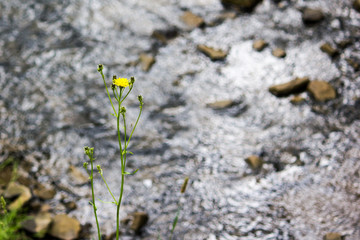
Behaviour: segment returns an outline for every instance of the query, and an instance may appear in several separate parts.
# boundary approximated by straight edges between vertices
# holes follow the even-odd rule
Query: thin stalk
[[[114,201],[117,206],[117,202],[108,185],[105,179],[106,178],[104,178],[102,173],[100,173],[103,180],[106,185],[107,188],[109,192],[114,200]]]
[[[116,224],[116,240],[120,239],[119,238],[120,225],[119,224],[119,216],[121,203],[123,194],[124,178],[124,170],[125,172],[124,166],[122,148],[121,138],[120,131],[120,115],[121,104],[119,100],[118,102],[118,106],[117,123],[117,127],[119,146],[120,150],[121,166],[122,177],[121,184],[120,194],[119,199],[117,203],[117,207]],[[120,89],[120,94],[119,99],[121,99],[122,91],[122,89]]]
[[[119,215],[121,203],[123,194],[123,192],[124,184],[125,176],[122,172],[122,179],[121,184],[120,195],[117,207],[117,225],[116,236],[116,240],[119,240]]]
[[[129,138],[126,143],[125,145],[126,149],[131,139],[137,125],[139,121],[142,111],[142,107],[140,107],[140,111],[138,117],[134,126],[131,133]]]
[[[124,165],[124,171],[125,173],[126,164],[126,160],[127,152],[126,154],[127,148],[127,146],[126,142],[127,144],[126,131],[126,118],[124,113],[123,117],[124,129],[124,144],[125,142],[124,147],[123,157]]]
[[[93,182],[93,156],[90,157],[91,167],[91,181],[92,197],[92,204],[94,211],[94,213],[96,221],[98,235],[98,239],[101,240],[101,236],[99,224],[97,214],[97,209],[95,203],[94,185]]]
[[[102,71],[100,71],[100,73],[104,82],[104,83],[108,96],[109,99],[114,112],[116,115],[116,111],[111,99],[108,89],[108,87],[107,87],[104,75]]]

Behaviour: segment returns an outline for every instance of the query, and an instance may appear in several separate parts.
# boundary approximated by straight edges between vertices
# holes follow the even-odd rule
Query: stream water
[[[174,239],[321,239],[327,232],[338,232],[346,236],[346,240],[360,240],[360,76],[345,59],[360,60],[360,15],[348,0],[290,1],[275,1],[265,0],[251,13],[243,13],[219,23],[191,30],[180,19],[186,9],[202,17],[206,23],[214,22],[224,12],[219,0],[172,0],[94,1],[88,0],[46,1],[2,0],[0,4],[0,141],[0,152],[4,155],[7,149],[17,149],[36,161],[30,171],[41,181],[54,183],[59,192],[50,203],[58,212],[65,211],[59,200],[65,198],[77,201],[78,209],[70,213],[83,224],[95,222],[90,204],[90,189],[88,185],[78,186],[72,183],[67,171],[71,164],[81,168],[84,161],[83,146],[94,146],[97,160],[102,166],[105,177],[115,194],[119,194],[120,176],[119,152],[116,139],[116,125],[101,78],[96,69],[99,63],[104,64],[106,77],[110,81],[113,74],[123,77],[136,76],[135,88],[126,105],[129,120],[134,121],[138,113],[137,94],[144,95],[144,112],[130,146],[129,170],[140,168],[136,175],[127,177],[121,218],[135,211],[146,211],[151,218],[140,236],[123,229],[123,239],[154,239],[168,236],[180,200],[182,208]],[[269,86],[305,76],[329,82],[335,87],[338,97],[334,100],[319,104],[304,93],[305,103],[298,105],[290,104],[290,98],[277,98],[268,92]],[[103,231],[108,234],[115,230],[115,207],[98,202],[98,213]],[[325,21],[313,26],[303,26],[300,10],[305,6],[319,8],[325,13]],[[338,58],[332,59],[320,50],[320,45],[327,41],[334,45],[343,40],[351,40],[353,44],[342,50]],[[198,43],[229,51],[226,60],[214,62],[197,50]],[[133,64],[142,52],[152,54],[157,61],[147,73],[138,65]],[[177,36],[164,44],[151,35],[155,30],[166,31],[176,28]],[[252,171],[244,160],[251,155],[260,155],[265,162],[260,172]],[[219,111],[207,107],[208,103],[228,99],[238,101],[237,106]],[[96,190],[101,200],[108,201],[112,200],[100,179],[96,179]],[[253,40],[261,38],[269,42],[269,47],[260,53],[252,49]],[[282,60],[271,55],[271,51],[275,46],[286,49],[287,56]],[[185,175],[190,177],[188,189],[183,196],[179,191]]]

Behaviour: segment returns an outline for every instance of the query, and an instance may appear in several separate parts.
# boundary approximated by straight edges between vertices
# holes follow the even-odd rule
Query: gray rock
[[[221,0],[222,5],[226,8],[233,8],[241,11],[245,11],[248,12],[253,10],[262,0]]]
[[[205,45],[201,45],[201,44],[197,46],[197,48],[198,50],[203,53],[207,56],[213,61],[220,60],[224,60],[226,58],[227,54],[228,53],[222,50],[212,48]]]
[[[331,43],[325,43],[320,46],[321,51],[325,52],[326,53],[331,57],[335,57],[339,53],[337,49],[333,48],[330,44]]]
[[[320,81],[316,80],[310,82],[307,87],[307,91],[313,96],[316,101],[320,101],[321,102],[329,100],[336,98],[336,92],[334,88],[328,83],[324,81]]]
[[[302,15],[302,19],[305,24],[314,24],[319,22],[323,20],[324,19],[324,15],[322,11],[323,10],[318,9],[306,8],[303,11]]]
[[[308,77],[303,77],[305,78],[296,78],[293,80],[284,84],[274,85],[269,88],[269,91],[274,95],[278,97],[285,97],[295,93],[299,93],[306,90],[307,86],[308,85],[310,81]]]
[[[261,51],[268,46],[268,43],[265,41],[261,39],[259,40],[254,41],[253,46],[252,44],[253,49],[257,51]]]
[[[81,228],[79,221],[66,215],[67,214],[62,214],[54,217],[50,228],[49,233],[52,236],[60,239],[67,240],[77,239],[79,235]]]

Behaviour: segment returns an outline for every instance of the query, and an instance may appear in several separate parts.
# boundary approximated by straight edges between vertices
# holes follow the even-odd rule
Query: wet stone
[[[262,0],[221,0],[221,2],[225,9],[226,8],[233,8],[238,10],[243,11],[249,12],[253,10]]]
[[[324,235],[323,240],[342,240],[344,239],[342,235],[338,233],[334,232],[330,232],[332,233],[328,233]]]
[[[144,225],[148,222],[149,218],[148,214],[145,212],[135,212],[133,215],[133,219],[132,223],[130,227],[130,229],[134,230],[135,232],[139,232]]]
[[[141,53],[139,58],[141,66],[141,69],[146,72],[149,71],[152,66],[155,62],[155,58],[151,55],[143,53]]]
[[[82,185],[87,183],[88,181],[88,176],[87,176],[81,172],[78,168],[72,165],[71,165],[68,170],[68,172],[72,182],[76,185]]]
[[[334,88],[328,83],[324,81],[315,80],[310,82],[307,87],[307,91],[313,96],[316,101],[320,101],[321,102],[333,99],[337,98],[336,97],[336,92]]]
[[[323,10],[318,9],[306,8],[305,10],[304,8],[302,15],[302,19],[305,24],[314,24],[319,22],[323,20],[324,19],[324,15],[322,11]]]
[[[259,40],[254,41],[253,46],[252,44],[253,49],[257,51],[261,51],[268,46],[268,43],[265,41],[261,39]]]
[[[30,217],[23,222],[22,223],[22,228],[32,233],[37,233],[37,234],[41,233],[45,234],[47,231],[49,227],[52,220],[51,214],[46,212],[42,212],[34,216],[28,216]]]
[[[284,84],[274,85],[269,88],[269,91],[274,95],[278,97],[285,97],[295,93],[299,93],[306,90],[307,86],[308,85],[310,81],[308,77],[304,77],[302,78],[296,78],[293,80]]]
[[[79,235],[81,228],[79,221],[64,214],[54,216],[53,220],[49,233],[52,236],[60,239],[67,240],[77,239]]]
[[[29,188],[23,185],[13,182],[11,182],[8,186],[4,193],[4,197],[7,198],[12,198],[17,197],[16,199],[9,204],[8,208],[11,210],[15,210],[20,208],[31,199],[31,193]]]
[[[245,162],[254,170],[258,170],[262,167],[263,163],[263,160],[259,157],[255,155],[252,155],[248,157],[245,160]]]
[[[283,58],[287,55],[286,54],[285,50],[284,50],[280,48],[276,48],[272,51],[272,55],[279,58]]]
[[[55,195],[56,194],[56,190],[50,186],[46,186],[42,184],[38,184],[38,186],[33,190],[33,194],[41,199],[46,200],[52,199]]]
[[[196,15],[189,11],[187,11],[181,16],[181,20],[191,29],[193,29],[195,28],[204,26],[205,24],[204,19]]]
[[[331,43],[326,43],[322,44],[320,48],[321,50],[322,51],[326,53],[331,57],[336,57],[334,56],[338,55],[338,50],[334,48],[329,44]]]
[[[205,45],[198,45],[197,48],[199,51],[203,53],[211,59],[212,61],[223,60],[226,58],[227,54],[228,53],[222,50],[215,49],[211,47],[209,47]]]

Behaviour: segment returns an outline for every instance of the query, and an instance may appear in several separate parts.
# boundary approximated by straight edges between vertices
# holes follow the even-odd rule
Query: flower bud
[[[130,78],[130,83],[131,85],[134,84],[135,80],[135,78],[133,77]]]
[[[187,176],[184,180],[183,184],[181,188],[181,193],[184,193],[186,190],[187,184],[189,179]]]
[[[143,104],[143,99],[142,95],[139,95],[138,98],[140,105],[141,108]]]
[[[116,85],[114,83],[111,85],[111,89],[114,90],[116,89]]]
[[[97,169],[102,176],[102,174],[103,172],[100,165],[97,165]]]
[[[120,112],[123,116],[126,112],[126,108],[125,107],[121,107]]]
[[[88,162],[84,162],[83,165],[83,166],[86,170],[88,166]]]
[[[101,72],[103,69],[103,65],[101,64],[99,64],[97,70],[99,72]]]

